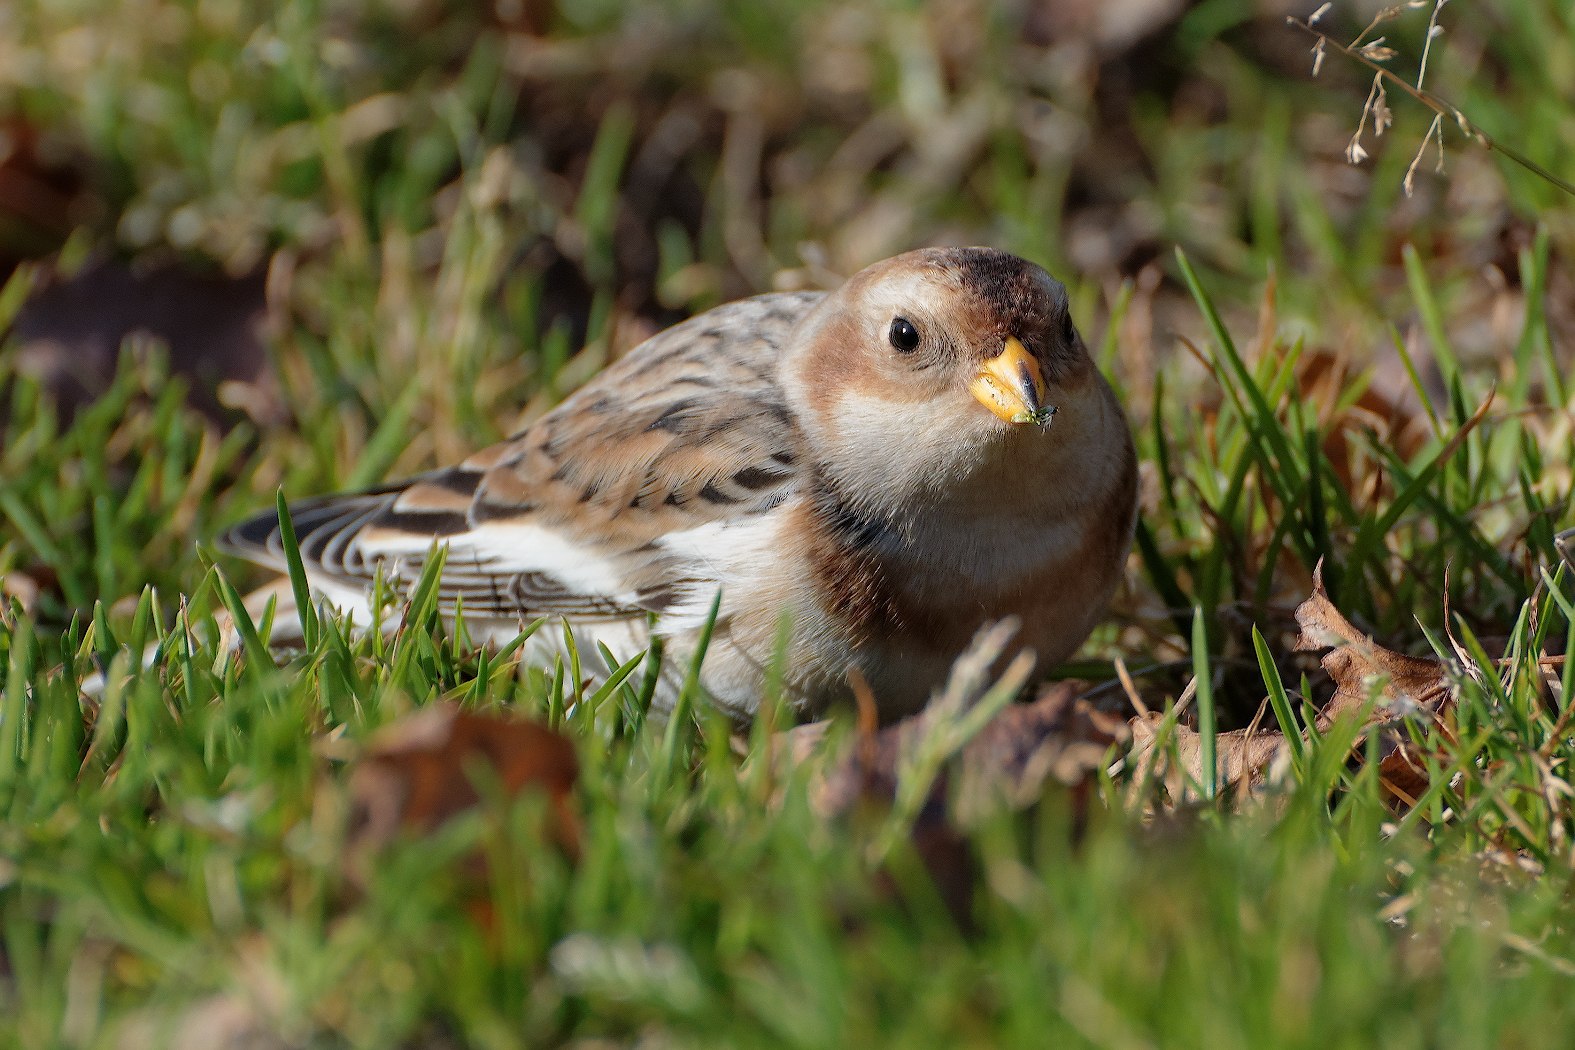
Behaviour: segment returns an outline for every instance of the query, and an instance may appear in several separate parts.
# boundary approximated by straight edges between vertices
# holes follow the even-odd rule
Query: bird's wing
[[[434,543],[448,546],[439,594],[446,605],[461,601],[467,615],[513,617],[559,612],[582,617],[626,617],[664,608],[678,588],[698,581],[664,548],[663,538],[722,520],[749,518],[777,506],[790,493],[797,474],[798,432],[776,377],[780,352],[791,328],[819,300],[818,292],[766,295],[721,306],[656,335],[608,368],[563,404],[513,438],[475,454],[461,464],[372,491],[318,498],[291,505],[291,519],[309,577],[334,586],[368,588],[379,571],[395,581],[417,579]],[[231,553],[283,570],[285,559],[277,514],[266,513],[234,527],[219,540]]]

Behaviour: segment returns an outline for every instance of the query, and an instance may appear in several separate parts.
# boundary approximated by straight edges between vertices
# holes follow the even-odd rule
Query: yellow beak
[[[1056,411],[1056,407],[1043,405],[1047,389],[1037,362],[1016,337],[1008,337],[1000,354],[984,363],[969,388],[974,397],[999,418],[1011,423],[1029,423],[1048,424]]]

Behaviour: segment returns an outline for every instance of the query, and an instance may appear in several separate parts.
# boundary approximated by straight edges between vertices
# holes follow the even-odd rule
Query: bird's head
[[[1072,323],[1065,287],[1036,264],[990,248],[934,248],[902,254],[861,271],[824,299],[795,331],[784,360],[784,381],[812,451],[830,474],[858,476],[860,489],[871,490],[867,475],[881,474],[894,500],[953,493],[977,483],[1033,483],[1032,471],[1043,469],[1047,458],[1081,454],[1078,445],[1099,438],[1088,432],[1092,414],[1104,418],[1108,393]]]

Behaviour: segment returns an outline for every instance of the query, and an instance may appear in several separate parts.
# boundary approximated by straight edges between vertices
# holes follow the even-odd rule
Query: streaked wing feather
[[[525,431],[454,466],[363,493],[322,497],[290,505],[291,517],[309,574],[341,585],[369,587],[379,568],[392,579],[415,581],[434,542],[449,544],[439,599],[448,610],[461,601],[468,616],[515,618],[555,612],[582,618],[626,618],[664,607],[679,582],[659,543],[662,537],[713,521],[764,513],[784,500],[796,478],[797,434],[774,373],[786,334],[820,296],[803,293],[757,297],[717,308],[652,337]],[[284,572],[286,565],[277,516],[270,511],[235,526],[218,541],[228,551]]]

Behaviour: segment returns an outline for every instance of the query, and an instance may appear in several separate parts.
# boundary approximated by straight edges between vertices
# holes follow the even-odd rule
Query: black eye
[[[1069,345],[1073,343],[1076,339],[1077,334],[1073,320],[1069,312],[1063,315],[1062,332],[1062,337],[1063,343]]]
[[[901,353],[908,353],[916,349],[920,342],[920,336],[914,325],[905,318],[899,317],[892,321],[889,331],[889,339],[892,346]]]

